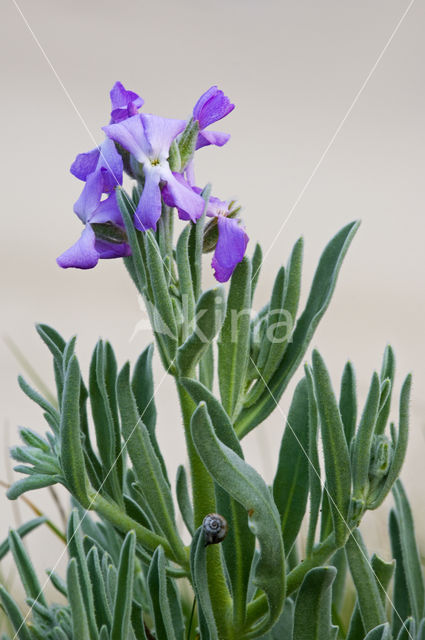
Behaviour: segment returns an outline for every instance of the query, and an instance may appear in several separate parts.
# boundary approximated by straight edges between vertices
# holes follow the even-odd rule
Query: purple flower
[[[103,183],[103,192],[108,193],[114,190],[116,186],[122,184],[123,164],[122,159],[115,147],[114,142],[107,138],[103,142],[100,146],[86,153],[78,154],[69,171],[80,180],[86,181],[89,175],[93,173],[98,173],[102,175]]]
[[[229,140],[230,135],[222,132],[204,131],[208,126],[228,115],[234,109],[235,105],[231,103],[228,97],[220,90],[216,86],[212,86],[198,100],[193,110],[193,119],[198,122],[199,128],[199,132],[196,147],[198,149],[211,144],[218,146],[222,146]]]
[[[85,226],[80,238],[75,244],[57,258],[57,262],[62,268],[74,267],[84,269],[94,268],[100,258],[116,258],[130,255],[130,246],[125,242],[126,238],[122,219],[116,199],[116,195],[113,191],[106,199],[102,200],[103,182],[102,172],[94,171],[87,178],[86,185],[80,197],[74,205],[74,210]],[[96,236],[95,229],[102,229]]]
[[[121,82],[116,82],[110,92],[111,105],[112,107],[110,124],[118,123],[137,114],[138,110],[143,106],[144,100],[134,92],[125,89]]]
[[[206,214],[209,217],[216,218],[218,227],[218,239],[211,264],[214,270],[214,275],[217,280],[222,283],[228,281],[237,265],[243,259],[249,239],[243,226],[238,218],[228,216],[233,214],[229,209],[229,204],[212,196],[209,201]]]
[[[134,218],[135,227],[140,230],[155,229],[162,210],[160,184],[166,184],[170,202],[187,216],[194,221],[202,215],[204,203],[200,196],[178,180],[171,170],[168,161],[170,147],[175,138],[185,129],[185,121],[159,117],[154,115],[138,114],[119,123],[110,125],[103,128],[107,136],[119,144],[132,154],[137,161],[143,165],[144,186]]]

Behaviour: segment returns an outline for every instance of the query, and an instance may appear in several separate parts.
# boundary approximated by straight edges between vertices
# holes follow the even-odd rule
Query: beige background
[[[262,2],[251,0],[156,2],[21,0],[20,7],[95,140],[102,140],[100,126],[108,120],[110,87],[118,79],[145,98],[145,110],[172,117],[187,117],[200,94],[216,82],[238,106],[220,127],[233,135],[225,149],[202,149],[196,162],[199,185],[211,180],[218,197],[235,197],[242,203],[248,234],[266,249],[279,235],[266,260],[259,289],[258,307],[266,300],[274,274],[300,233],[306,239],[304,297],[320,253],[328,239],[348,221],[360,217],[363,223],[343,267],[334,300],[313,341],[325,357],[337,385],[346,358],[355,363],[362,402],[372,370],[378,366],[386,342],[393,344],[398,357],[398,389],[403,375],[413,370],[412,435],[403,476],[412,501],[422,547],[425,543],[425,522],[423,493],[425,405],[424,191],[423,168],[425,141],[424,39],[425,5],[416,0],[281,233],[280,228],[408,5],[407,0]],[[2,71],[2,292],[2,333],[14,339],[51,384],[50,359],[32,327],[36,321],[48,322],[67,337],[78,332],[78,352],[86,371],[90,352],[99,336],[111,339],[121,363],[134,358],[150,338],[147,332],[132,333],[142,315],[135,292],[120,261],[104,261],[94,271],[60,271],[54,258],[75,240],[82,229],[71,209],[82,185],[68,173],[75,154],[93,147],[92,140],[11,0],[3,0],[0,24]],[[16,440],[17,424],[45,430],[39,410],[20,393],[15,380],[20,367],[1,342],[1,406],[4,449]],[[185,456],[179,415],[172,380],[166,379],[158,389],[159,433],[172,473]],[[246,440],[247,458],[271,480],[284,423],[278,412]],[[53,565],[62,547],[50,535],[39,532],[30,538],[40,568]],[[385,507],[366,532],[372,549],[387,549]],[[0,535],[4,536],[13,516],[9,502],[0,494]],[[44,493],[32,497],[57,520],[56,510]],[[1,452],[0,480],[8,477],[6,451]],[[162,371],[156,362],[156,382],[161,381]],[[289,395],[281,403],[287,408]]]

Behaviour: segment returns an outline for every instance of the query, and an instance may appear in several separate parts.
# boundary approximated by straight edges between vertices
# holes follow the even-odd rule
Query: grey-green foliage
[[[177,379],[189,465],[179,467],[175,486],[171,482],[156,432],[155,389],[152,368],[153,345],[146,347],[132,369],[128,363],[120,371],[110,343],[100,340],[95,347],[86,384],[75,351],[75,337],[66,342],[55,330],[43,324],[36,329],[52,354],[57,399],[48,399],[20,378],[21,389],[41,408],[49,430],[42,436],[27,428],[21,429],[22,444],[11,451],[24,478],[12,485],[7,494],[14,500],[27,491],[60,483],[70,492],[74,508],[68,520],[68,563],[66,579],[50,571],[50,581],[67,603],[50,605],[20,538],[45,521],[41,519],[23,526],[0,546],[0,557],[11,551],[31,608],[27,618],[10,595],[0,586],[0,602],[20,639],[147,640],[244,640],[253,639],[324,640],[342,637],[351,640],[425,639],[424,586],[410,507],[398,478],[407,449],[410,375],[401,387],[398,421],[388,427],[395,384],[395,357],[387,346],[379,374],[373,374],[365,404],[359,413],[353,365],[345,365],[337,397],[324,359],[316,349],[297,383],[287,417],[283,415],[281,445],[271,488],[244,457],[241,440],[272,413],[301,362],[331,298],[342,261],[359,224],[351,222],[332,239],[321,256],[304,311],[296,318],[300,296],[303,241],[298,240],[285,267],[278,270],[269,301],[257,315],[251,313],[263,254],[258,247],[236,267],[227,293],[222,287],[202,292],[201,277],[204,219],[185,228],[174,251],[169,236],[170,211],[166,207],[156,233],[135,231],[131,214],[140,192],[130,199],[121,188],[116,192],[132,253],[124,262],[146,304],[158,352],[166,371]],[[365,512],[378,508],[392,488],[396,506],[390,517],[390,536],[395,564],[368,553],[358,528]],[[207,546],[201,523],[205,514],[215,511],[227,520],[228,532],[222,544]],[[347,621],[347,573],[351,573],[357,594]],[[172,160],[177,167],[184,149],[175,148]],[[179,412],[169,429],[180,429]],[[182,534],[179,521],[184,521],[188,532]],[[206,207],[210,188],[203,192]],[[305,522],[307,536],[299,534]]]

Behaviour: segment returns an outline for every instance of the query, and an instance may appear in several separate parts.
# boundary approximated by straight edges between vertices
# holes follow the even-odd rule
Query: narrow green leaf
[[[314,546],[316,530],[322,496],[321,473],[318,452],[317,438],[318,426],[318,412],[314,389],[314,382],[311,368],[306,364],[304,368],[308,394],[308,414],[309,430],[308,443],[309,441],[308,458],[309,462],[308,469],[309,483],[310,505],[310,513],[306,545],[306,556],[311,556]]]
[[[302,378],[295,390],[281,444],[277,469],[273,484],[273,497],[280,514],[283,539],[286,554],[290,551],[297,537],[305,513],[309,488],[309,463],[308,458],[309,438],[308,394],[306,380]]]
[[[376,582],[378,586],[378,590],[381,596],[383,607],[385,608],[389,599],[387,595],[387,591],[393,575],[395,567],[395,560],[390,562],[386,562],[374,553],[371,559],[371,566],[374,573]]]
[[[347,558],[353,580],[356,588],[361,617],[366,633],[380,624],[385,623],[386,619],[385,612],[373,570],[369,561],[367,551],[360,534],[359,530],[355,529],[347,540],[346,547]]]
[[[90,634],[86,612],[84,604],[83,596],[80,585],[78,574],[77,562],[75,558],[72,558],[68,564],[67,577],[67,582],[69,602],[72,613],[72,623],[73,637],[79,640],[93,640],[97,637],[97,633],[94,637]]]
[[[419,624],[424,614],[425,591],[420,558],[415,538],[415,534],[413,518],[410,506],[401,481],[397,480],[393,488],[393,493],[395,501],[400,537],[400,541],[406,580],[410,602],[412,606],[412,615],[417,623]]]
[[[38,601],[42,605],[47,606],[47,602],[45,598],[40,584],[31,561],[27,553],[20,537],[16,531],[10,530],[8,538],[10,549],[13,555],[15,565],[17,568],[27,597]]]
[[[372,440],[379,407],[380,393],[380,382],[377,373],[374,373],[371,382],[367,399],[357,432],[355,436],[352,459],[353,499],[365,499],[368,489],[368,477],[370,462]]]
[[[422,620],[419,627],[416,640],[425,640],[425,619],[422,619]]]
[[[286,598],[283,611],[279,619],[275,625],[266,635],[262,636],[259,640],[293,640],[294,610],[294,601],[290,598]]]
[[[131,531],[127,534],[122,547],[118,569],[117,584],[114,606],[110,640],[121,640],[130,636],[132,598],[133,596],[134,571],[135,547],[136,540],[134,532]]]
[[[21,525],[16,529],[16,533],[22,538],[35,529],[46,522],[47,518],[45,516],[41,516],[33,519]],[[0,545],[0,560],[2,560],[9,551],[9,538],[6,538]]]
[[[206,548],[203,528],[199,527],[195,533],[191,545],[190,562],[193,585],[198,603],[198,614],[201,620],[201,615],[207,626],[209,633],[209,640],[218,640],[218,633],[212,607],[208,584]]]
[[[391,407],[391,392],[393,387],[395,374],[395,358],[394,353],[390,345],[387,345],[386,349],[385,349],[380,377],[381,383],[387,379],[390,381],[391,385],[390,391],[384,402],[382,404],[379,414],[375,430],[376,435],[384,433],[385,428],[389,415]]]
[[[325,249],[321,257],[315,274],[306,306],[302,314],[298,319],[292,339],[278,368],[268,384],[264,392],[254,406],[242,410],[237,420],[236,427],[238,434],[244,435],[261,422],[274,410],[288,384],[303,358],[318,324],[329,305],[336,283],[339,271],[344,257],[359,226],[359,222],[353,222],[343,228],[330,242]]]
[[[207,348],[206,352],[202,357],[199,364],[199,379],[201,383],[205,385],[208,389],[212,390],[214,382],[214,343],[212,342]]]
[[[205,403],[200,403],[192,418],[191,429],[195,446],[206,467],[217,483],[245,508],[248,513],[250,528],[259,541],[261,555],[256,568],[255,584],[265,592],[269,607],[269,615],[251,633],[264,633],[271,628],[281,614],[285,595],[285,572],[284,553],[279,514],[267,486],[257,472],[240,458],[234,451],[220,441],[215,434]]]
[[[347,444],[349,447],[355,432],[357,419],[357,402],[356,385],[355,372],[351,362],[347,362],[344,368],[341,380],[339,403],[339,408],[344,428]]]
[[[148,574],[148,583],[153,606],[153,612],[155,624],[156,637],[166,640],[183,640],[184,636],[184,628],[180,604],[178,600],[178,594],[171,588],[171,582],[166,573],[166,562],[163,547],[158,547],[153,555]]]
[[[401,628],[397,637],[397,640],[410,640],[415,637],[416,633],[416,626],[414,618],[407,618],[404,622]]]
[[[336,543],[343,544],[347,536],[347,520],[350,501],[351,487],[350,459],[341,417],[332,387],[328,371],[322,358],[318,352],[313,351],[313,372],[317,403],[320,419],[326,474],[326,485],[330,498],[330,504],[335,533]]]
[[[89,485],[85,467],[84,458],[81,441],[80,420],[80,371],[77,359],[74,355],[69,363],[65,378],[60,425],[61,439],[61,464],[67,487],[84,507],[88,508],[90,501],[88,495]]]
[[[261,246],[257,243],[255,246],[254,252],[252,258],[252,267],[251,290],[251,303],[254,296],[261,270],[262,262],[262,258],[263,258]]]
[[[391,509],[389,520],[389,529],[392,555],[396,562],[394,579],[393,594],[392,598],[394,606],[392,616],[392,631],[394,636],[397,636],[403,622],[412,612],[412,608],[410,601],[405,569],[403,560],[402,545],[400,535],[400,529],[396,512]]]
[[[107,598],[106,590],[100,564],[98,550],[96,546],[92,546],[87,555],[87,566],[91,581],[93,592],[94,606],[96,614],[96,620],[99,628],[106,624],[108,631],[111,627],[112,617]]]
[[[9,500],[15,500],[23,494],[29,491],[47,487],[55,484],[59,481],[57,476],[39,474],[35,474],[17,481],[5,492]]]
[[[339,628],[332,625],[331,616],[331,602],[332,584],[335,578],[336,572],[335,567],[319,567],[310,570],[306,575],[300,588],[296,600],[294,618],[294,629],[293,640],[336,640]]]
[[[185,341],[193,329],[193,321],[195,314],[195,307],[196,303],[194,294],[191,267],[189,259],[189,241],[191,228],[188,224],[180,235],[176,247],[176,259],[179,281],[179,287],[182,298],[182,306],[184,322],[182,328],[182,340]]]
[[[67,600],[68,597],[67,592],[67,588],[66,583],[56,572],[52,570],[49,570],[46,572],[49,577],[52,584],[58,592],[62,594]]]
[[[203,242],[203,236],[205,224],[205,220],[206,212],[211,192],[211,186],[209,183],[203,190],[201,194],[205,202],[203,214],[196,222],[191,224],[188,247],[189,251],[189,261],[191,270],[195,302],[197,301],[201,293],[202,260]]]
[[[189,532],[192,536],[195,530],[194,523],[194,517],[192,505],[190,499],[185,468],[180,464],[177,470],[176,491],[178,505],[185,524]]]
[[[370,631],[365,638],[365,640],[392,640],[391,631],[390,625],[387,622],[376,627]]]
[[[59,414],[56,408],[39,393],[28,384],[22,376],[18,376],[18,383],[23,392],[32,400],[42,408],[53,420],[54,424],[59,424]]]
[[[223,406],[232,420],[237,416],[241,405],[246,373],[248,362],[250,331],[251,274],[251,265],[249,260],[245,257],[242,262],[238,264],[232,276],[228,295],[226,316],[220,336],[218,347],[218,368],[220,393]]]
[[[18,606],[2,585],[0,585],[0,598],[1,604],[6,614],[16,633],[14,637],[20,640],[32,640],[30,632],[25,622],[24,617],[20,611]]]
[[[221,286],[203,293],[199,299],[196,308],[195,323],[195,327],[192,333],[178,350],[177,357],[177,364],[181,376],[192,376],[199,361],[220,329],[223,323],[225,311],[225,303],[224,290]]]
[[[132,252],[131,256],[125,259],[126,266],[130,269],[133,274],[133,279],[140,293],[143,293],[146,287],[146,272],[136,230],[133,221],[135,207],[131,199],[124,189],[119,187],[115,190],[118,205],[123,219],[128,239]]]

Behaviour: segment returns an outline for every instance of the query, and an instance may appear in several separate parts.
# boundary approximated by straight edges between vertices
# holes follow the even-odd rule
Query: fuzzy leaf
[[[0,601],[3,608],[7,615],[9,620],[17,634],[13,638],[19,638],[19,640],[32,640],[31,636],[25,621],[24,617],[20,611],[18,606],[2,585],[0,585]]]
[[[15,565],[17,568],[27,597],[35,600],[47,607],[47,602],[45,598],[39,581],[36,574],[32,563],[26,551],[19,534],[15,531],[11,530],[8,537],[9,542],[9,546],[13,556]]]
[[[131,610],[133,594],[135,547],[136,540],[134,532],[130,530],[125,539],[121,551],[118,569],[117,584],[113,613],[112,626],[110,640],[121,640],[130,636],[131,621]]]
[[[341,380],[339,403],[339,408],[344,428],[347,445],[349,446],[354,435],[356,427],[357,415],[357,406],[356,383],[354,369],[351,362],[347,362],[344,369]]]
[[[177,500],[183,520],[189,532],[193,535],[195,530],[193,508],[190,499],[185,468],[180,464],[177,471],[176,490]]]
[[[369,632],[365,638],[365,640],[392,640],[391,631],[390,625],[387,622],[376,627]]]
[[[166,562],[163,549],[159,546],[153,555],[148,574],[148,582],[153,608],[153,614],[155,623],[156,637],[165,640],[183,640],[184,632],[182,616],[180,606],[176,601],[178,600],[177,594],[170,588],[169,580],[166,574]]]
[[[380,393],[380,382],[377,374],[374,372],[370,386],[368,395],[365,406],[355,438],[353,448],[352,462],[353,496],[354,499],[361,499],[365,498],[368,488],[368,475],[370,463],[371,449],[373,435],[379,407]]]
[[[79,640],[93,640],[97,637],[97,633],[93,636],[90,634],[85,606],[78,575],[77,561],[73,557],[68,564],[67,577],[67,581],[69,602],[72,613],[72,623],[73,637]]]
[[[332,584],[335,578],[336,572],[335,567],[319,567],[310,570],[306,575],[300,588],[296,600],[294,618],[294,629],[293,640],[333,640],[337,638],[338,628],[332,625],[331,616],[331,602]]]

